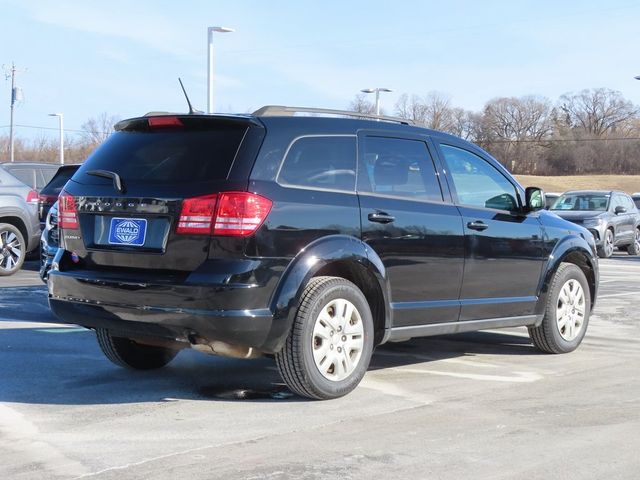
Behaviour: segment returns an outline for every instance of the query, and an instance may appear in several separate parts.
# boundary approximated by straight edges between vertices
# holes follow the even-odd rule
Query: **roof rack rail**
[[[394,122],[409,125],[415,124],[411,120],[395,117],[363,113],[341,110],[307,107],[298,107],[275,105],[267,105],[253,112],[253,116],[260,117],[283,116],[293,116],[297,113],[307,113],[331,115],[336,115],[391,122]]]

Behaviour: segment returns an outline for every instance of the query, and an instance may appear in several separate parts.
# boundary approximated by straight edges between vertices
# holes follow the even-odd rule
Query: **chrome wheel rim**
[[[613,253],[614,246],[613,241],[613,234],[611,230],[607,230],[607,232],[605,236],[605,245],[604,247],[606,256],[608,257],[612,255]]]
[[[583,329],[586,311],[586,299],[584,291],[581,284],[576,279],[569,279],[562,287],[559,294],[557,304],[556,318],[558,330],[562,338],[567,341],[573,341],[580,333]]]
[[[311,341],[314,361],[318,370],[326,379],[337,382],[348,378],[355,370],[361,358],[364,345],[364,330],[362,318],[354,304],[345,299],[340,298],[331,301],[323,307],[315,322]]]
[[[636,252],[639,252],[640,250],[640,230],[636,229],[635,234],[634,243],[635,243],[634,247]]]
[[[20,260],[23,256],[23,247],[17,235],[10,231],[2,231],[0,234],[0,268],[5,271],[9,272],[15,270]]]

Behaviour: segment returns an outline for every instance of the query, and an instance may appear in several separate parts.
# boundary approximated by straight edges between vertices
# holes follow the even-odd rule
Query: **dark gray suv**
[[[565,219],[585,227],[594,235],[598,249],[598,255],[603,258],[609,258],[613,253],[615,247],[626,250],[630,255],[638,255],[640,251],[640,214],[632,198],[625,193],[617,191],[569,191],[561,195],[552,206],[550,210]]]

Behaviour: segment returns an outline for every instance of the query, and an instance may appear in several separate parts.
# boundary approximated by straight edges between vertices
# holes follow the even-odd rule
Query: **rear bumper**
[[[129,337],[158,337],[185,342],[193,335],[212,341],[216,340],[239,346],[253,347],[268,353],[273,353],[275,346],[281,343],[279,338],[272,338],[273,313],[267,308],[260,308],[256,305],[265,295],[264,288],[251,285],[218,285],[153,283],[113,278],[109,279],[102,275],[98,279],[90,272],[77,271],[67,272],[52,270],[48,278],[49,303],[53,312],[62,322],[81,325],[90,328],[108,328]]]

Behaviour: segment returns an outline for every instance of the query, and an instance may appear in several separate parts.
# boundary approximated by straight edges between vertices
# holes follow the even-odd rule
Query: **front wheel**
[[[589,320],[591,305],[590,292],[587,280],[582,270],[574,264],[562,263],[555,274],[550,286],[543,321],[539,327],[529,327],[529,334],[534,344],[539,350],[549,353],[567,353],[576,349],[580,344],[586,332]]]
[[[614,247],[614,232],[610,229],[606,229],[604,237],[602,246],[598,248],[598,256],[602,258],[609,258],[613,255]]]
[[[290,389],[298,395],[315,399],[331,399],[345,395],[355,389],[362,379],[368,368],[373,348],[373,321],[370,308],[364,295],[351,281],[337,277],[315,277],[309,283],[303,292],[293,326],[282,350],[276,354],[276,361],[282,377]]]
[[[155,346],[140,344],[128,338],[116,336],[106,329],[99,327],[96,331],[98,343],[102,351],[109,360],[115,364],[122,367],[139,370],[148,370],[161,368],[167,365],[177,355],[178,350],[165,347]]]

